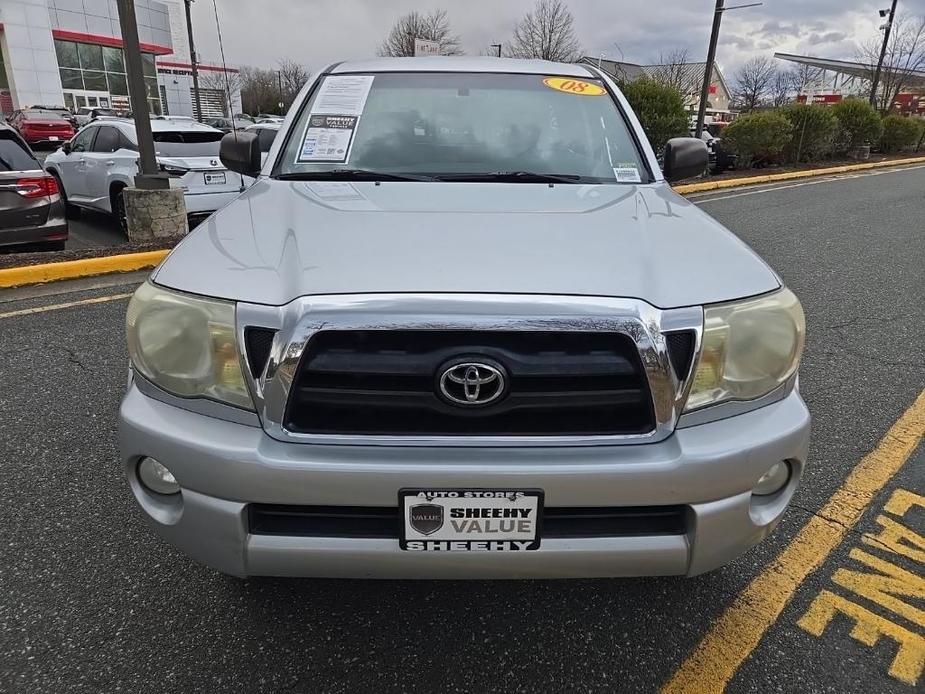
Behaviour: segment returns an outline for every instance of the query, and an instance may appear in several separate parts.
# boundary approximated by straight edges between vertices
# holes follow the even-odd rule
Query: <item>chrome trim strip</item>
[[[678,419],[677,428],[680,429],[705,424],[747,413],[780,401],[787,397],[794,389],[797,378],[795,374],[788,381],[769,393],[753,400],[743,401],[729,401],[713,405],[709,405],[697,410],[684,414]]]
[[[657,442],[668,437],[675,430],[690,384],[679,382],[672,369],[663,332],[667,330],[695,330],[698,350],[704,315],[700,307],[660,310],[638,299],[568,296],[473,294],[357,294],[302,297],[280,307],[238,303],[236,315],[242,367],[266,433],[279,441],[322,444],[459,447],[616,445]],[[618,332],[631,336],[637,347],[652,395],[656,426],[651,432],[640,435],[588,436],[371,436],[300,434],[287,431],[283,425],[289,395],[305,346],[321,330],[403,330],[465,330],[582,331]],[[254,379],[248,370],[243,336],[246,325],[278,329],[267,364],[261,377]]]
[[[143,394],[157,400],[184,410],[235,423],[260,428],[261,424],[257,414],[212,400],[201,398],[181,398],[165,391],[131,368],[134,376],[134,383]]]

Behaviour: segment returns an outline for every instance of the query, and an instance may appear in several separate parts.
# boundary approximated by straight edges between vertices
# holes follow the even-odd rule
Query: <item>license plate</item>
[[[59,137],[57,136],[49,136],[49,141],[59,141]]]
[[[399,490],[399,508],[401,512],[400,549],[410,551],[526,551],[538,549],[540,545],[544,492],[538,489],[482,489],[478,488],[448,489],[415,489]]]
[[[220,172],[216,173],[204,173],[204,181],[206,185],[224,185],[226,182],[226,177],[224,172]]]

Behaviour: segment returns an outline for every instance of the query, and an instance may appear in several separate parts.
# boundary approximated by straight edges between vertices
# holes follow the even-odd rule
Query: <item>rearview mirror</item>
[[[72,152],[71,143],[68,139],[68,141],[64,141],[61,146],[61,148],[65,155],[69,155]]]
[[[663,159],[663,173],[667,181],[672,182],[701,175],[707,169],[709,157],[706,143],[696,137],[670,138],[665,147]]]
[[[261,168],[261,154],[257,134],[239,131],[225,134],[220,143],[220,160],[225,167],[230,170],[246,176],[256,177]]]

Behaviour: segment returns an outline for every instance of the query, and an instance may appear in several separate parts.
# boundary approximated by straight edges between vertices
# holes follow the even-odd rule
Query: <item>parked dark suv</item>
[[[63,250],[68,234],[68,228],[64,213],[64,205],[55,179],[45,173],[26,143],[13,128],[5,124],[0,124],[0,246],[29,243],[38,243],[47,250]]]

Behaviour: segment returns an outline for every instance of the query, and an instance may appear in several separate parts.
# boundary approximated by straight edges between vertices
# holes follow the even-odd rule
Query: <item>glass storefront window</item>
[[[78,44],[78,52],[80,60],[80,67],[85,70],[103,70],[103,66],[102,47],[98,45],[82,43]]]
[[[77,69],[60,68],[60,75],[63,89],[84,89],[84,85],[82,75],[82,70]]]
[[[109,92],[114,95],[120,95],[124,96],[128,95],[126,76],[124,74],[116,73],[107,73]]]
[[[57,58],[59,68],[79,68],[80,66],[78,55],[78,48],[76,43],[65,41],[55,40],[55,47]]]
[[[144,77],[154,77],[156,80],[156,75],[157,77],[155,58],[154,54],[146,53],[142,53],[142,65]]]
[[[108,87],[107,88],[106,74],[101,71],[84,70],[83,75],[85,89],[95,91],[107,91]]]
[[[106,72],[121,73],[125,72],[124,62],[122,49],[104,46],[102,48],[104,68]]]

